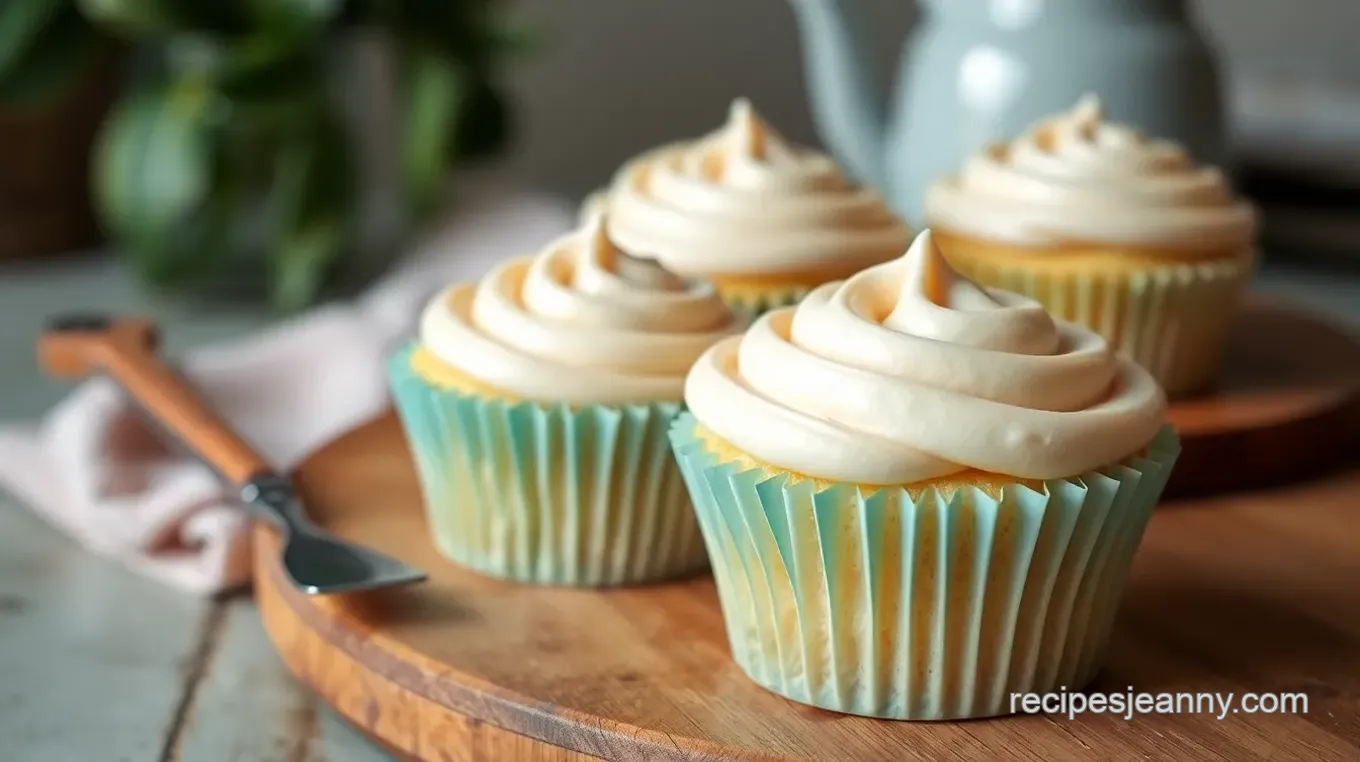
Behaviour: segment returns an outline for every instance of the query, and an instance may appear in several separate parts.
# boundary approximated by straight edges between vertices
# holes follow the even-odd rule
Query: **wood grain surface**
[[[403,590],[349,597],[305,597],[289,587],[275,561],[278,541],[264,529],[258,534],[257,596],[267,630],[289,667],[352,723],[401,755],[420,760],[663,760],[1148,759],[1353,759],[1360,754],[1360,469],[1287,489],[1180,503],[1155,515],[1135,563],[1105,670],[1092,689],[1110,692],[1298,692],[1307,696],[1307,713],[1142,715],[1129,720],[1108,714],[1032,715],[958,723],[903,723],[839,715],[786,701],[749,682],[731,659],[711,579],[601,592],[518,585],[480,577],[442,560],[425,533],[416,481],[397,421],[389,416],[338,440],[303,466],[298,479],[315,519],[344,537],[369,543],[432,572],[429,583]]]
[[[1255,298],[1241,310],[1228,337],[1219,385],[1213,394],[1172,403],[1168,415],[1182,436],[1183,452],[1165,493],[1169,497],[1195,496],[1278,485],[1333,469],[1360,443],[1360,342],[1325,320],[1279,302]]]

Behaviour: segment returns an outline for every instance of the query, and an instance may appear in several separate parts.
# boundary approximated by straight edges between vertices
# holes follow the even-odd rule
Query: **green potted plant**
[[[526,49],[532,37],[501,0],[7,0],[0,12],[0,92],[49,90],[95,59],[85,50],[116,47],[126,50],[127,75],[95,142],[90,188],[102,226],[145,282],[158,287],[208,286],[215,290],[247,284],[284,311],[312,303],[324,287],[363,272],[372,252],[358,252],[364,138],[345,102],[354,100],[353,59],[367,50],[383,50],[396,130],[382,138],[392,142],[403,230],[409,230],[439,207],[455,167],[497,153],[510,133],[510,112],[498,79],[507,64]],[[25,61],[5,65],[11,39],[22,40]]]

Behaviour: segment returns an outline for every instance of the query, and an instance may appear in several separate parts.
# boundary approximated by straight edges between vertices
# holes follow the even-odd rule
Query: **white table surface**
[[[388,759],[294,681],[272,649],[251,599],[202,600],[167,589],[83,551],[10,498],[0,495],[0,760],[7,762],[368,762]],[[194,309],[147,298],[112,259],[90,258],[0,267],[0,420],[35,419],[67,390],[42,378],[33,360],[33,339],[49,315],[66,310],[148,314],[161,322],[171,356],[191,346],[238,335],[266,324],[269,318],[247,306]],[[1267,265],[1256,280],[1256,290],[1307,304],[1360,332],[1360,272],[1347,275]]]
[[[244,596],[208,601],[174,591],[85,552],[11,498],[0,493],[0,762],[377,762],[390,759],[343,723],[290,675],[271,647],[251,598]],[[0,266],[0,420],[36,418],[70,388],[44,380],[34,361],[34,339],[50,314],[65,311],[149,314],[164,328],[166,351],[172,356],[198,344],[236,336],[267,324],[267,315],[246,306],[195,309],[148,298],[114,260],[89,258],[46,263]]]

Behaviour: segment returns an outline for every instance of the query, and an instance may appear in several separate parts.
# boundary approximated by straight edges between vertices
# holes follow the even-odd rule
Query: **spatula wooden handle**
[[[158,355],[158,332],[150,321],[138,318],[114,318],[74,316],[55,320],[39,340],[39,362],[48,374],[57,378],[80,378],[99,373],[107,374],[159,423],[234,485],[243,485],[259,474],[268,472],[270,466],[254,449],[231,430]]]

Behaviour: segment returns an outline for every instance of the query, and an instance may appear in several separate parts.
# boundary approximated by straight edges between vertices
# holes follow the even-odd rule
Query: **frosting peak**
[[[718,179],[735,187],[756,190],[777,183],[808,188],[839,189],[847,187],[849,183],[824,157],[808,157],[791,145],[757,115],[748,99],[736,99],[730,108],[728,121],[724,128],[709,138],[721,149],[711,157],[716,163]]]
[[[1088,139],[1102,139],[1120,142],[1122,138],[1131,136],[1128,129],[1112,129],[1103,134],[1097,130],[1104,120],[1104,109],[1099,97],[1089,93],[1080,98],[1066,122],[1058,120],[1057,126],[1060,128],[1064,126]],[[1110,127],[1117,128],[1116,124]]]
[[[899,254],[910,240],[910,232],[874,191],[852,185],[829,156],[793,145],[765,123],[745,98],[732,103],[725,125],[700,139],[677,143],[652,151],[625,165],[607,194],[610,233],[625,247],[658,260],[681,275],[802,274],[825,271],[850,272]]]
[[[723,340],[704,353],[688,376],[684,396],[695,417],[720,437],[762,461],[814,477],[867,484],[906,484],[973,469],[1032,479],[1068,478],[1120,461],[1148,443],[1163,424],[1165,402],[1161,391],[1147,371],[1113,353],[1100,335],[1074,324],[1052,319],[1036,301],[1013,293],[980,287],[951,270],[925,230],[902,257],[814,290],[799,306],[766,313],[745,335]]]
[[[947,265],[932,240],[929,231],[925,231],[914,243],[902,260],[903,277],[893,309],[882,322],[886,328],[942,342],[967,345],[983,349],[1033,355],[1049,355],[1058,349],[1059,334],[1052,318],[1035,302],[1011,293],[985,289],[962,277]]]
[[[1255,232],[1255,212],[1249,203],[1237,199],[1224,176],[1217,168],[1197,166],[1182,147],[1167,140],[1153,139],[1130,126],[1107,121],[1100,99],[1088,94],[1071,111],[1043,120],[1012,142],[992,145],[967,161],[959,174],[939,180],[927,192],[925,213],[933,226],[1019,245],[1052,246],[1099,243],[1201,251],[1214,255],[1250,244]]]
[[[769,157],[778,160],[789,160],[792,156],[793,152],[756,113],[749,100],[744,98],[734,100],[729,110],[728,121],[721,138],[732,155],[757,160]]]
[[[579,403],[622,404],[680,400],[688,366],[713,342],[743,327],[708,282],[681,279],[657,263],[628,255],[609,238],[603,217],[593,215],[582,228],[553,242],[536,256],[513,259],[495,268],[478,284],[456,284],[432,300],[423,313],[420,332],[423,345],[443,363],[491,387],[525,399]]]

